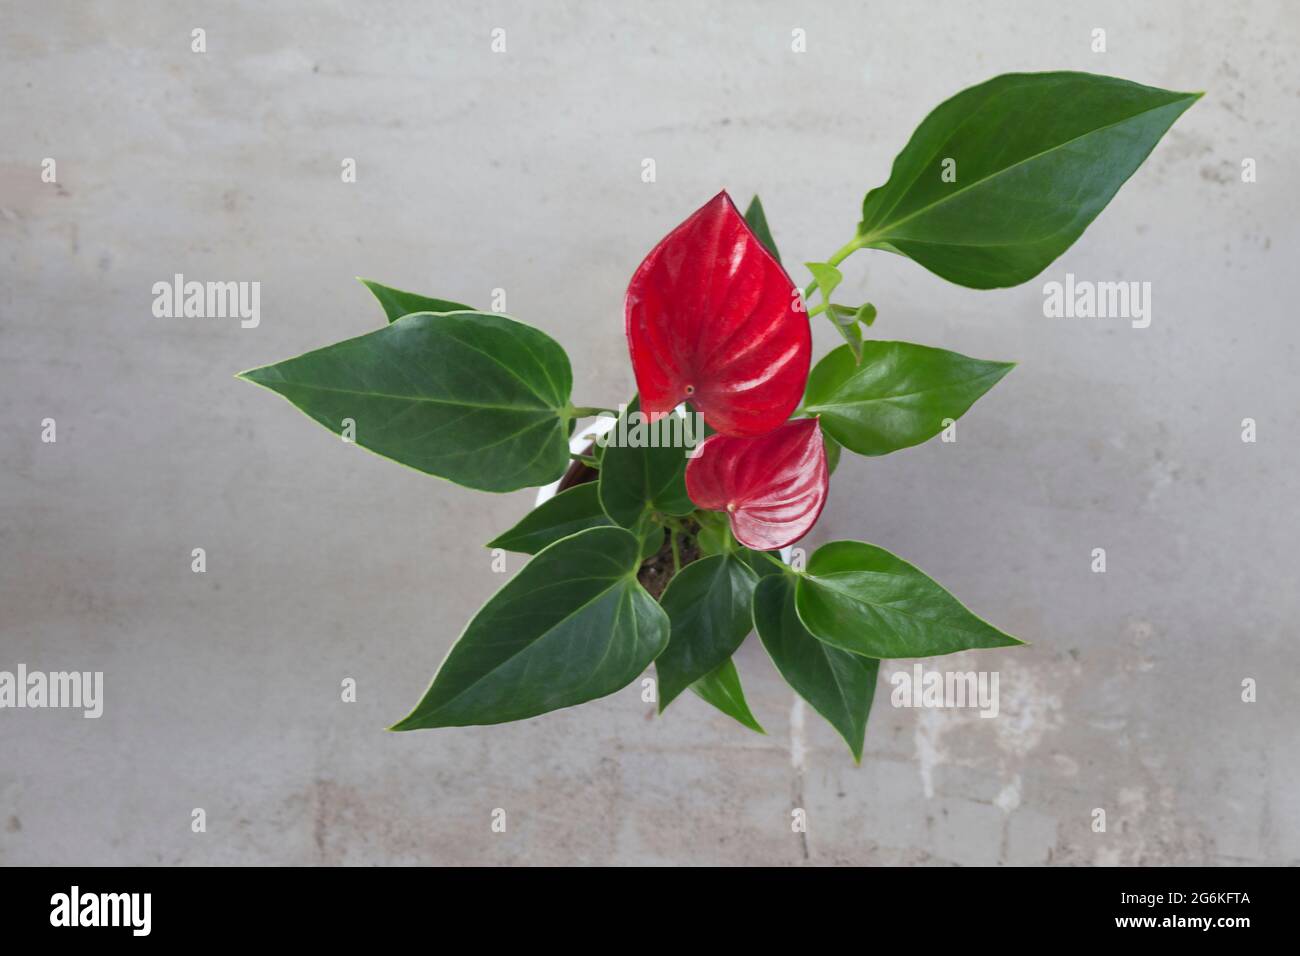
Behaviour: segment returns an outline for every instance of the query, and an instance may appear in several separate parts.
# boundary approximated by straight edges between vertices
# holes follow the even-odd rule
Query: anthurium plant
[[[241,376],[279,393],[320,424],[379,455],[475,490],[503,492],[560,482],[560,488],[490,544],[531,558],[473,618],[441,664],[424,696],[394,730],[487,724],[524,719],[612,694],[655,667],[660,711],[688,690],[748,727],[762,731],[745,700],[732,655],[755,630],[781,676],[861,754],[880,659],[925,657],[1022,643],[972,613],[923,571],[875,544],[833,539],[804,559],[781,553],[811,531],[828,499],[829,480],[844,450],[867,457],[889,454],[932,439],[1006,375],[1013,365],[869,335],[877,308],[835,300],[842,262],[858,249],[882,250],[906,257],[945,280],[977,290],[1013,286],[1037,276],[1078,238],[1198,94],[1177,93],[1087,73],[1002,75],[954,95],[928,114],[896,159],[885,184],[866,193],[857,230],[835,254],[807,265],[810,280],[801,291],[783,265],[757,197],[743,215],[722,191],[669,232],[632,273],[625,300],[625,328],[637,394],[616,408],[572,404],[572,368],[564,349],[547,334],[508,316],[367,282],[389,322],[372,331]],[[845,342],[813,364],[810,319],[827,317]],[[576,422],[605,414],[618,420],[601,440],[571,448]]]

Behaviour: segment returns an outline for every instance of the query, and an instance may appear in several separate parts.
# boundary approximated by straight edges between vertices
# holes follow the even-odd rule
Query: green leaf
[[[478,612],[446,657],[419,705],[391,730],[490,724],[519,720],[609,695],[635,680],[666,646],[670,634],[667,615],[637,581],[639,543],[633,535],[617,527],[590,528],[554,543],[539,553]]]
[[[659,690],[659,709],[661,713],[682,691],[729,659],[751,630],[750,600],[758,576],[733,553],[702,558],[689,564],[673,577],[659,600],[671,623],[671,638],[667,648],[656,661]]]
[[[872,326],[877,316],[877,309],[872,303],[865,303],[856,310],[854,317],[859,323],[868,327]]]
[[[843,276],[839,269],[826,263],[810,262],[805,263],[824,298],[828,301],[835,288],[842,282]]]
[[[805,628],[796,611],[796,587],[794,577],[777,573],[760,581],[755,591],[753,603],[754,622],[760,638],[774,664],[790,686],[836,729],[848,745],[856,761],[861,762],[866,727],[877,681],[879,660],[839,649],[817,639]]]
[[[843,275],[836,267],[823,263],[806,263],[822,295],[825,305],[825,313],[832,324],[844,339],[853,354],[855,361],[861,361],[863,337],[855,315],[844,315],[830,300],[833,291],[842,281]]]
[[[382,306],[390,323],[408,314],[419,312],[430,312],[439,313],[465,311],[474,311],[473,307],[448,300],[433,298],[392,288],[367,279],[359,279],[374,295]]]
[[[499,315],[468,312],[447,314],[416,313],[395,321],[384,328],[272,365],[246,371],[239,376],[279,393],[309,416],[335,433],[345,434],[344,419],[354,420],[357,445],[416,469],[476,489],[499,492],[546,484],[560,477],[569,464],[571,369],[565,351],[543,332]]]
[[[746,702],[737,670],[732,659],[728,658],[722,665],[700,678],[690,685],[690,689],[703,700],[750,729],[762,734],[767,733],[754,717]]]
[[[828,475],[833,475],[839,464],[842,452],[842,446],[823,427],[822,432],[828,470]]]
[[[901,253],[950,282],[981,289],[1014,286],[1035,276],[1063,253],[1083,232],[1148,155],[1169,127],[1202,94],[1174,92],[1089,73],[1056,72],[1002,75],[956,94],[928,114],[895,161],[888,181],[865,196],[859,244]],[[955,181],[944,181],[945,161],[955,174]]]
[[[608,526],[613,524],[600,506],[596,483],[587,482],[564,490],[536,507],[512,528],[488,543],[488,548],[501,548],[518,553],[535,554],[555,541],[591,527]]]
[[[819,416],[822,430],[851,451],[868,456],[882,455],[923,442],[942,431],[945,419],[957,420],[974,402],[1014,367],[1014,363],[982,361],[948,351],[909,343],[874,341],[863,344],[863,361],[859,365],[846,347],[837,348],[821,359],[810,374],[803,407],[808,415]]]
[[[779,263],[781,258],[773,238],[759,197],[755,194],[744,215],[746,221],[750,228],[777,261]]]
[[[674,515],[686,515],[695,509],[685,488],[686,447],[671,447],[673,427],[668,416],[653,424],[636,424],[640,404],[634,400],[624,411],[625,422],[621,422],[609,435],[610,444],[606,445],[601,460],[599,494],[602,507],[614,522],[626,528],[636,527],[652,512]],[[630,441],[643,437],[648,444],[634,446],[613,444],[619,434],[626,434]]]
[[[639,527],[631,530],[641,542],[641,557],[643,561],[657,554],[665,544],[665,530],[663,526],[655,522],[647,516]]]
[[[798,618],[815,638],[850,652],[876,658],[913,658],[947,654],[968,649],[1018,645],[1022,643],[978,618],[923,572],[881,548],[858,541],[838,541],[824,545],[813,554],[795,589]]]
[[[726,528],[715,525],[702,525],[696,537],[696,542],[701,554],[706,556],[726,553],[729,549],[728,532]]]
[[[762,552],[737,545],[734,552],[741,558],[760,580],[771,575],[781,575],[784,571],[764,554],[780,560],[780,551]]]

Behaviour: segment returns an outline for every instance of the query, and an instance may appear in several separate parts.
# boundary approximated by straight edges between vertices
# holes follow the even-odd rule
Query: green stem
[[[778,555],[771,552],[761,551],[753,552],[759,554],[766,558],[773,563],[784,572],[789,573],[793,570],[790,566],[780,559]]]
[[[570,452],[570,459],[580,462],[592,468],[599,469],[600,465],[599,461],[595,457],[585,455],[578,453]]]
[[[617,411],[602,407],[583,406],[579,407],[570,406],[568,411],[571,417],[578,418],[594,417],[606,413],[613,416],[617,416]]]
[[[868,240],[867,236],[859,234],[834,253],[830,258],[826,260],[826,264],[836,266],[854,252],[864,247]],[[806,302],[818,287],[816,280],[813,280],[804,291],[803,296]]]
[[[810,318],[826,311],[828,307],[828,303],[824,303],[809,310],[807,314]]]
[[[674,576],[678,573],[681,567],[677,531],[671,528],[669,532],[672,553]]]

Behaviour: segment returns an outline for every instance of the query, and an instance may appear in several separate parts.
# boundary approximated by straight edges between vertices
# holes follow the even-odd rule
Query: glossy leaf
[[[811,335],[806,315],[797,309],[798,292],[782,266],[756,237],[724,191],[673,230],[643,261],[630,281],[625,304],[626,333],[642,406],[655,419],[689,399],[718,433],[743,436],[764,434],[788,418],[801,397],[811,357]]]
[[[472,488],[500,492],[547,484],[560,476],[568,466],[570,364],[562,348],[542,332],[500,315],[472,312],[444,314],[415,313],[377,330],[276,364],[246,371],[239,376],[279,393],[312,418],[335,433],[344,434],[344,419],[355,421],[355,442],[381,456]]]
[[[835,349],[818,362],[810,376],[803,407],[808,414],[820,416],[822,429],[850,451],[869,456],[881,455],[924,442],[944,429],[944,419],[959,419],[973,403],[1014,367],[1014,363],[982,361],[953,352],[909,343],[873,341],[864,343],[862,363],[857,365],[847,346]]]
[[[824,545],[813,554],[795,589],[798,618],[817,639],[850,652],[877,658],[912,658],[947,654],[968,649],[1017,645],[1022,643],[978,618],[924,573],[886,550],[859,541],[838,541]]]
[[[656,660],[660,713],[685,689],[729,659],[751,630],[750,601],[757,578],[753,571],[735,555],[727,554],[702,558],[685,566],[670,582],[659,600],[671,623],[671,637],[667,648]]]
[[[729,658],[720,666],[691,684],[690,689],[703,700],[750,729],[762,734],[766,733],[751,712],[745,699],[738,672],[733,661]]]
[[[828,472],[824,445],[815,418],[793,420],[758,438],[737,438],[721,435],[712,436],[701,445],[698,455],[687,463],[686,484],[690,497],[699,508],[728,513],[732,533],[741,544],[759,550],[775,550],[795,542],[813,527],[825,503],[828,487]]]
[[[597,483],[587,482],[564,490],[534,508],[516,525],[487,544],[488,548],[500,548],[518,553],[535,554],[555,541],[591,527],[606,526],[614,524],[600,506]]]
[[[848,744],[856,761],[861,762],[866,726],[876,686],[879,660],[839,649],[817,639],[805,628],[796,611],[796,586],[793,576],[777,573],[760,580],[754,595],[753,613],[756,630],[774,664],[790,686],[835,728]]]
[[[601,505],[613,521],[626,528],[638,527],[653,511],[675,516],[689,514],[695,508],[687,494],[684,477],[687,449],[673,439],[681,435],[680,428],[669,418],[638,426],[639,406],[635,399],[624,412],[624,420],[610,433],[601,458],[599,493]],[[629,443],[621,444],[620,434],[626,436]],[[631,444],[639,440],[645,443]]]
[[[431,312],[440,313],[462,311],[474,311],[473,307],[448,300],[433,298],[392,288],[367,279],[359,279],[372,293],[382,306],[390,323],[408,314],[419,312]]]
[[[775,243],[762,205],[759,197],[755,194],[743,217],[752,231],[779,264],[781,260],[779,252]]]
[[[1087,72],[1005,74],[956,94],[928,115],[895,160],[888,182],[866,194],[859,231],[862,244],[901,253],[949,281],[973,288],[1007,287],[1028,281],[1061,255],[1083,232],[1148,155],[1169,127],[1202,94],[1173,92]]]
[[[603,697],[634,681],[667,645],[669,634],[668,616],[635,579],[640,562],[638,539],[620,528],[593,528],[559,541],[540,552],[479,611],[448,654],[420,703],[394,730],[501,723],[526,718]]]

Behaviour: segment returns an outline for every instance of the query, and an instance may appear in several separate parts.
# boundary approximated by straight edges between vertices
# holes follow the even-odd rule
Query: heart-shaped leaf
[[[734,662],[729,658],[720,666],[691,684],[690,689],[699,697],[723,713],[756,732],[765,734],[764,730],[754,717],[747,704]]]
[[[810,414],[819,416],[822,429],[849,450],[868,456],[882,455],[929,440],[945,428],[945,419],[957,420],[973,403],[1014,367],[1014,363],[985,361],[969,358],[954,352],[902,342],[870,341],[864,343],[861,365],[845,345],[830,352],[812,369],[803,408]]]
[[[748,548],[772,551],[790,544],[808,532],[819,517],[828,493],[828,471],[824,444],[815,418],[791,421],[758,438],[736,438],[718,434],[707,439],[686,467],[686,485],[691,498],[699,508],[727,512],[734,537]]]
[[[547,484],[562,475],[569,462],[571,368],[564,350],[544,333],[501,315],[463,312],[447,314],[415,313],[377,330],[276,364],[246,371],[239,376],[279,393],[318,423],[376,453],[421,471],[481,490],[500,492]]]
[[[603,697],[631,683],[659,655],[669,640],[668,616],[636,580],[640,545],[632,534],[616,527],[591,528],[556,542],[539,553],[478,612],[448,654],[419,705],[392,730],[490,724],[518,720]]]
[[[859,243],[900,253],[951,282],[978,289],[1014,286],[1036,276],[1075,241],[1143,161],[1175,120],[1202,94],[1167,91],[1109,77],[1077,72],[1006,74],[960,92],[937,107],[923,121],[895,161],[888,181],[865,196]]]
[[[797,307],[799,292],[777,260],[751,230],[724,191],[673,230],[641,263],[629,284],[625,303],[626,335],[643,409],[655,419],[689,399],[718,433],[751,436],[765,433],[787,419],[802,395],[811,357],[811,335],[806,314]]]
[[[683,441],[683,423],[690,420],[671,416],[652,423],[646,422],[636,399],[625,409],[618,425],[600,440],[603,444],[599,482],[600,503],[613,522],[627,528],[638,527],[653,511],[675,516],[689,514],[695,507],[686,493],[684,475],[689,447]]]
[[[763,578],[754,592],[753,611],[756,630],[774,664],[790,686],[837,730],[849,746],[856,761],[861,762],[865,732],[877,680],[879,660],[841,650],[815,638],[798,618],[795,603],[796,586],[793,576],[777,573]]]
[[[474,311],[473,307],[448,300],[433,298],[392,288],[370,280],[360,279],[381,304],[390,323],[408,314],[419,312],[431,312],[440,313],[460,311]]]
[[[752,629],[750,602],[758,576],[735,554],[723,554],[702,558],[685,566],[672,579],[661,597],[661,604],[671,623],[671,636],[668,646],[656,661],[659,690],[659,709],[661,713],[683,690],[727,661]]]
[[[600,506],[597,483],[587,482],[564,490],[536,507],[512,528],[488,543],[488,548],[501,548],[518,553],[535,554],[555,541],[591,527],[606,526],[614,524]]]
[[[822,546],[811,556],[805,572],[797,576],[796,605],[799,619],[815,638],[850,652],[876,658],[913,658],[947,654],[969,649],[1017,645],[1022,643],[978,618],[923,572],[885,550],[861,541],[837,541]]]

